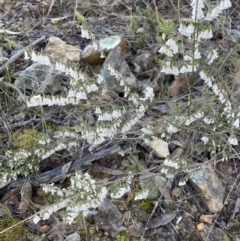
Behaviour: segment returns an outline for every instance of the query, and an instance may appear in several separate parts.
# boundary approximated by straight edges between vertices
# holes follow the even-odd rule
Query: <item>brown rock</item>
[[[65,63],[63,64],[70,63],[74,63],[72,62],[78,63],[80,60],[81,49],[77,47],[73,46],[67,44],[59,38],[57,37],[50,37],[47,45],[44,52],[53,59],[58,62]]]
[[[204,230],[205,229],[205,225],[203,223],[199,223],[197,226],[197,230],[200,232]]]
[[[201,215],[200,217],[200,221],[207,224],[212,224],[213,222],[211,215]]]
[[[136,237],[140,237],[142,236],[142,232],[140,228],[133,224],[134,225],[129,226],[126,231],[126,235],[129,236]]]
[[[50,227],[48,225],[44,225],[40,227],[39,232],[43,234],[43,233],[47,233],[49,231]]]

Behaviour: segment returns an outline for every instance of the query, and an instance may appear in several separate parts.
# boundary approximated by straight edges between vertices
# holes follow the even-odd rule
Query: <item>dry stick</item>
[[[0,66],[0,73],[1,75],[6,68],[7,70],[9,66],[17,60],[20,56],[24,54],[24,50],[32,47],[36,45],[44,40],[45,40],[45,36],[42,36],[42,37],[38,39],[31,44],[25,48],[21,50],[16,54],[9,59],[1,68]]]

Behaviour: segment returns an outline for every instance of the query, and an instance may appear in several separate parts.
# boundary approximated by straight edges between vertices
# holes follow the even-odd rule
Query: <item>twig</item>
[[[0,73],[1,75],[6,68],[7,70],[9,66],[17,60],[20,56],[24,54],[24,50],[30,48],[31,48],[44,40],[45,40],[45,36],[42,36],[42,37],[38,39],[31,44],[25,48],[22,49],[10,58],[0,69]]]
[[[25,100],[25,96],[21,91],[21,90],[12,84],[5,81],[4,82],[4,77],[0,78],[0,84],[2,84],[17,91],[19,95],[19,97],[23,100]]]

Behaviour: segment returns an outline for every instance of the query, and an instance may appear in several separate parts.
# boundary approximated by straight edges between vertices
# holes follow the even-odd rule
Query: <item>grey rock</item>
[[[118,92],[124,92],[124,85],[126,85],[130,87],[136,87],[137,85],[135,76],[132,73],[127,63],[122,56],[122,54],[121,47],[117,47],[111,51],[106,59],[104,63],[103,68],[100,73],[101,76],[105,82],[106,85],[112,90],[114,90]],[[124,83],[122,86],[120,79],[118,79],[110,73],[109,66],[110,66],[115,70],[121,75],[121,79]]]
[[[218,178],[215,172],[211,169],[206,167],[199,170],[193,171],[188,174],[189,176],[189,180],[194,189],[199,193],[201,198],[203,202],[206,207],[210,212],[215,213],[221,210],[223,206],[224,188],[221,182]]]
[[[99,205],[98,209],[99,211],[94,217],[95,224],[101,229],[107,232],[111,237],[115,237],[122,231],[126,230],[126,228],[122,225],[123,223],[123,217],[122,215],[116,206],[107,198],[105,198],[103,202]]]
[[[56,93],[62,90],[64,85],[66,86],[69,85],[69,81],[67,77],[56,72],[51,64],[43,64],[35,63],[23,71],[16,80],[14,84],[17,87],[24,90],[30,90],[36,94],[41,93],[46,93],[51,94]]]
[[[64,241],[80,241],[81,239],[80,235],[78,233],[75,233],[68,235],[65,239]]]

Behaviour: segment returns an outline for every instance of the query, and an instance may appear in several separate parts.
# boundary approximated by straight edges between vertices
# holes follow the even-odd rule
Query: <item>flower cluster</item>
[[[124,194],[128,193],[131,189],[131,185],[133,176],[130,173],[129,175],[126,180],[125,180],[119,184],[118,185],[114,185],[114,191],[110,191],[112,192],[110,193],[111,197],[117,199],[121,198]],[[111,188],[112,190],[112,187]]]
[[[66,223],[71,224],[77,216],[81,213],[85,216],[88,214],[90,208],[97,208],[101,203],[107,194],[107,189],[104,187],[100,188],[96,186],[95,180],[92,179],[88,173],[84,174],[80,172],[76,172],[70,179],[71,183],[70,187],[65,189],[61,189],[57,187],[52,184],[47,185],[43,185],[43,191],[47,193],[55,194],[60,197],[60,200],[55,204],[48,206],[44,208],[33,217],[33,222],[38,223],[42,219],[44,220],[49,218],[51,214],[61,209],[65,208],[66,212],[66,216],[65,219]]]

